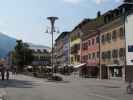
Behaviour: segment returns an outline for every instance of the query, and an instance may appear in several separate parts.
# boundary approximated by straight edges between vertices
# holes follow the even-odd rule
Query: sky
[[[100,11],[103,13],[111,9],[113,9],[119,5],[121,4],[122,0],[0,0],[0,32],[1,32],[12,37],[19,39],[21,39],[26,42],[32,42],[30,43],[45,45],[51,47],[51,35],[47,33],[46,34],[46,30],[50,28],[50,23],[46,18],[49,16],[56,16],[60,18],[56,21],[55,26],[57,30],[60,30],[60,32],[66,31],[70,31],[79,23],[85,18],[92,18],[96,17],[97,12]],[[55,33],[54,38],[55,39],[59,34],[60,33]]]

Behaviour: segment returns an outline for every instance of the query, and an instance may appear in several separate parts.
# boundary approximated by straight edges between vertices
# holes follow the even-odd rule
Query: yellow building
[[[81,34],[79,27],[76,27],[70,34],[70,64],[75,65],[80,64],[80,43],[81,41],[80,36],[80,32]]]

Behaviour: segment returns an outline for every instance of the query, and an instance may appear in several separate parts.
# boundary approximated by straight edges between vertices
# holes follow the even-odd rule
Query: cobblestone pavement
[[[65,79],[64,80],[63,82],[50,82],[45,79],[39,79],[27,76],[22,75],[18,75],[13,78],[13,79],[6,81],[0,81],[0,88],[5,96],[5,100],[133,100],[133,95],[131,94],[126,94],[126,83],[122,82],[124,81],[112,80],[107,80],[89,79],[85,79],[77,77],[77,75],[65,76],[61,76]]]

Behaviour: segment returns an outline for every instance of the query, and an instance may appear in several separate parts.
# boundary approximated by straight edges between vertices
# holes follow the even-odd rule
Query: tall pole
[[[50,32],[52,36],[52,51],[51,60],[52,72],[52,76],[54,72],[54,68],[53,59],[54,59],[53,56],[53,43],[54,39],[53,41],[53,36],[55,29],[54,25],[56,20],[59,18],[57,17],[52,17],[54,16],[50,17],[47,17],[47,18],[51,23],[51,32]]]
[[[102,73],[101,60],[101,41],[100,34],[100,30],[97,30],[98,34],[99,42],[98,40],[99,44],[99,72],[100,70],[99,74],[99,78],[102,79]]]

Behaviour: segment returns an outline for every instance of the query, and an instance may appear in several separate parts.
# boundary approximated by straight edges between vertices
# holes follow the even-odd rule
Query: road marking
[[[97,94],[91,93],[88,94],[91,96],[93,96],[105,99],[106,100],[117,100],[117,99],[107,96]]]

